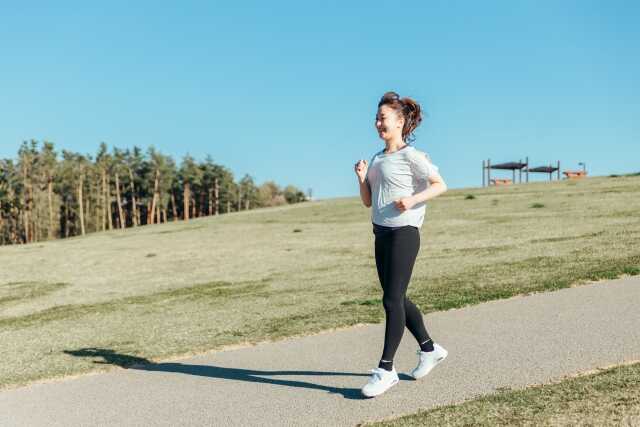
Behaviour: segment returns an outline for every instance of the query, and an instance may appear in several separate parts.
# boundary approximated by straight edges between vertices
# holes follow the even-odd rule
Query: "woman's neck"
[[[394,139],[386,141],[385,142],[386,147],[384,151],[386,153],[391,153],[396,151],[402,148],[406,145],[408,145],[400,138],[396,139]]]

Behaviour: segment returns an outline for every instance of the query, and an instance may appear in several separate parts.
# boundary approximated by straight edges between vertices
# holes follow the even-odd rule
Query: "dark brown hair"
[[[405,121],[402,131],[402,140],[411,142],[416,138],[413,134],[414,130],[419,126],[422,120],[422,113],[420,105],[414,100],[408,97],[400,98],[397,93],[391,91],[384,94],[378,104],[378,108],[383,105],[387,105],[403,116]]]

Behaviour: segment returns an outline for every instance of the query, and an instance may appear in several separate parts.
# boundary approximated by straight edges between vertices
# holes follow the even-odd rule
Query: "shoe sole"
[[[428,370],[423,374],[419,376],[415,376],[411,373],[410,376],[417,380],[424,377],[425,376],[430,373],[433,369],[434,368],[444,360],[445,360],[448,355],[448,351],[445,350],[445,352],[443,356],[437,359],[436,360],[429,370]]]
[[[399,379],[395,380],[394,380],[389,387],[382,391],[376,394],[365,394],[363,391],[362,394],[363,396],[368,397],[375,397],[380,395],[386,392],[387,391],[399,382]]]

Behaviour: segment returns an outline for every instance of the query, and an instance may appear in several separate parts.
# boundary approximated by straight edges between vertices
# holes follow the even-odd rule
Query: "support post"
[[[484,189],[485,185],[485,160],[482,160],[482,186]]]
[[[519,159],[519,182],[521,185],[522,181],[522,159]]]

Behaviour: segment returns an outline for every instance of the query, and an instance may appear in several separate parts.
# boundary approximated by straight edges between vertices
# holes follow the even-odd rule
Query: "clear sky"
[[[368,159],[384,145],[373,129],[378,98],[389,89],[418,100],[428,115],[416,134],[415,146],[429,153],[450,188],[481,186],[481,160],[490,158],[492,163],[521,160],[528,156],[532,167],[560,160],[562,169],[575,169],[584,161],[591,176],[640,171],[640,1],[403,1],[331,1],[309,2],[275,0],[266,2],[157,2],[10,2],[0,6],[0,157],[14,159],[22,139],[52,140],[58,148],[94,154],[101,140],[121,148],[152,145],[179,161],[187,152],[202,161],[207,153],[234,172],[237,179],[249,172],[258,184],[271,179],[282,185],[293,184],[319,198],[356,196],[359,189],[352,165],[360,158]],[[493,177],[511,177],[511,171],[493,171]],[[538,174],[532,180],[549,179]]]

